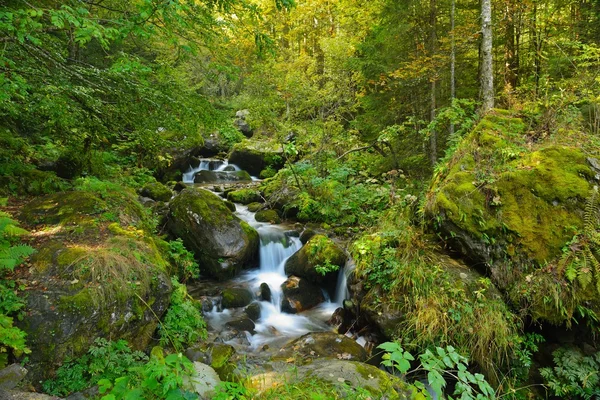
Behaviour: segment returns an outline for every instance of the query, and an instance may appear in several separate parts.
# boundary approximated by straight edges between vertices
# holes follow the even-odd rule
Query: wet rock
[[[281,223],[281,220],[276,210],[262,210],[255,213],[255,220],[259,222],[267,222],[273,224],[277,224]]]
[[[197,150],[196,153],[198,156],[205,157],[213,157],[223,153],[227,152],[227,146],[225,142],[218,136],[213,134],[208,138],[204,140],[204,145]]]
[[[235,319],[230,321],[226,323],[227,326],[232,328],[238,331],[246,331],[251,333],[252,334],[256,333],[255,332],[255,324],[250,318],[246,317],[240,317],[242,318]]]
[[[344,267],[347,257],[343,250],[330,239],[323,235],[315,235],[299,250],[288,259],[285,264],[285,272],[289,275],[295,275],[306,279],[315,284],[324,286],[329,290],[333,290],[337,280],[338,270]],[[318,270],[318,267],[329,266],[329,271],[323,272]]]
[[[28,372],[25,368],[18,364],[12,364],[0,370],[0,389],[13,389],[24,379]]]
[[[203,170],[196,173],[194,177],[194,183],[223,183],[245,181],[251,181],[252,179],[248,172],[244,171],[235,171],[231,172],[221,171],[213,171]]]
[[[327,322],[329,326],[330,324],[334,328],[336,332],[340,334],[344,334],[348,331],[352,324],[352,319],[353,315],[341,307],[336,309],[330,318]]]
[[[244,307],[248,305],[252,302],[252,294],[247,289],[241,288],[227,288],[223,290],[222,297],[222,303],[223,308],[231,308]]]
[[[299,237],[300,235],[300,233],[298,231],[294,230],[289,230],[284,232],[284,234],[288,237]]]
[[[346,336],[332,332],[312,332],[298,338],[285,345],[277,355],[276,359],[286,359],[290,357],[295,357],[301,363],[305,361],[311,361],[316,359],[325,358],[354,361],[364,361],[368,358],[365,349],[354,340]]]
[[[280,286],[283,292],[282,295],[281,307],[282,311],[293,314],[313,308],[325,300],[324,296],[320,288],[307,280],[296,276],[291,276]]]
[[[313,229],[309,228],[306,228],[301,232],[300,236],[300,240],[302,244],[306,244],[311,238],[317,234]]]
[[[236,211],[236,207],[234,203],[230,201],[226,200],[224,200],[224,202],[227,207],[230,211],[234,212]]]
[[[264,282],[260,284],[259,293],[259,300],[264,301],[271,302],[272,295],[271,294],[271,290],[268,284]]]
[[[259,243],[258,233],[246,223],[233,214],[219,197],[205,190],[193,188],[188,188],[182,192],[171,201],[167,227],[175,237],[180,237],[188,249],[194,252],[203,272],[207,273],[216,278],[222,280],[235,276],[241,269],[250,265],[257,255]]]
[[[260,319],[261,313],[261,308],[259,303],[255,302],[247,306],[244,310],[244,311],[248,317],[249,318],[253,321],[258,321],[256,320]]]
[[[157,182],[152,182],[154,183],[149,183],[145,185],[139,190],[139,194],[144,197],[150,198],[156,201],[168,202],[171,198],[173,194],[171,190],[167,187],[161,183]]]

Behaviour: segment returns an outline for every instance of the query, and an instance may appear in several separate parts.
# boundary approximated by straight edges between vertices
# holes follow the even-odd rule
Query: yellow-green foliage
[[[396,215],[391,212],[384,218],[386,222],[377,233],[365,235],[353,245],[352,252],[356,265],[356,273],[371,289],[360,305],[368,305],[376,313],[385,309],[388,315],[395,314],[399,316],[390,329],[392,339],[401,339],[407,348],[425,348],[431,345],[441,346],[453,345],[480,365],[491,381],[495,381],[497,371],[507,368],[513,355],[515,339],[519,331],[519,321],[509,310],[492,283],[454,260],[437,252],[435,248],[402,214]]]

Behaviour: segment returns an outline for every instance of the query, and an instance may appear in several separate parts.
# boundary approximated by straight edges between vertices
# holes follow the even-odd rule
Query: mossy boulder
[[[259,222],[265,222],[274,224],[278,224],[281,223],[281,219],[278,214],[277,211],[273,210],[262,210],[255,213],[255,220]]]
[[[262,202],[263,200],[260,191],[250,188],[245,188],[243,189],[235,190],[227,193],[227,199],[235,203],[246,204],[258,202]]]
[[[294,357],[298,363],[302,364],[324,358],[339,359],[353,361],[365,361],[367,358],[367,353],[365,349],[354,340],[346,336],[332,332],[312,332],[290,342],[283,347],[278,353],[275,359],[287,359],[290,357]]]
[[[251,181],[252,179],[248,172],[244,171],[213,171],[203,170],[196,173],[194,177],[194,183],[226,183],[247,181]]]
[[[265,205],[258,202],[253,202],[247,205],[249,211],[252,212],[256,212],[263,208],[264,206]]]
[[[253,301],[253,297],[251,292],[244,288],[225,288],[222,293],[222,298],[221,305],[225,308],[231,308],[244,307],[248,305]]]
[[[293,314],[307,310],[315,307],[319,304],[323,302],[325,298],[321,290],[317,285],[313,284],[306,279],[294,276],[290,276],[281,286],[282,291],[281,310],[287,313]]]
[[[193,251],[201,267],[201,272],[208,274],[218,279],[226,279],[235,276],[242,268],[250,266],[257,256],[259,243],[258,233],[246,223],[233,214],[219,197],[206,190],[194,188],[189,188],[184,190],[172,200],[169,207],[168,228],[173,235],[182,239],[187,248]]]
[[[157,182],[152,182],[154,183],[149,183],[145,185],[140,189],[139,193],[141,196],[150,198],[157,201],[167,202],[172,198],[173,192],[167,187],[161,183]]]
[[[344,267],[347,257],[343,250],[332,240],[323,235],[315,235],[299,250],[290,257],[285,264],[285,272],[289,275],[295,275],[306,279],[315,284],[323,285],[329,289],[336,285],[338,270]]]
[[[473,263],[486,266],[490,275],[501,290],[507,291],[515,306],[521,308],[534,318],[558,324],[569,322],[578,306],[583,305],[596,313],[600,312],[600,293],[567,278],[559,260],[564,250],[577,233],[585,231],[585,209],[593,195],[593,186],[597,184],[594,171],[582,149],[575,146],[558,145],[553,142],[532,145],[527,142],[527,125],[523,120],[498,109],[485,117],[463,140],[449,161],[434,179],[429,191],[425,212],[434,223],[433,227],[450,245]]]
[[[27,334],[27,342],[32,351],[30,355],[30,375],[34,382],[47,377],[66,359],[83,355],[98,337],[127,340],[135,349],[143,350],[151,341],[158,322],[170,303],[171,285],[168,272],[169,266],[159,249],[161,242],[144,230],[131,225],[124,226],[117,222],[106,221],[103,216],[111,203],[118,201],[107,195],[103,200],[90,192],[70,192],[38,198],[23,208],[23,216],[33,228],[46,233],[32,258],[26,302],[28,310],[26,318],[18,324]],[[122,209],[120,219],[139,222],[138,208],[131,205]],[[80,224],[86,225],[74,235],[70,223],[78,230]]]
[[[353,389],[368,391],[373,399],[405,400],[419,398],[416,394],[416,389],[401,379],[381,370],[374,366],[355,361],[347,361],[327,359],[319,359],[310,364],[300,366],[291,370],[287,364],[277,368],[273,371],[252,376],[247,384],[260,393],[265,393],[267,398],[286,398],[289,394],[288,389],[291,385],[299,396],[309,397],[315,394],[315,390],[325,393],[342,393],[352,398]]]
[[[283,153],[282,149],[276,147],[270,143],[262,141],[249,141],[245,140],[235,145],[228,159],[229,163],[235,164],[244,170],[249,172],[253,176],[259,176],[261,172],[268,167],[277,170],[283,167],[284,163]]]
[[[217,343],[211,345],[209,360],[210,358],[210,365],[217,373],[222,380],[229,381],[234,378],[234,372],[236,368],[236,365],[233,359],[236,354],[235,348],[232,345]]]

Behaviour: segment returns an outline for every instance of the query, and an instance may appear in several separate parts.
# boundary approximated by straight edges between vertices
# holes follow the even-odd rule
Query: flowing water
[[[240,169],[236,164],[230,164],[227,160],[213,159],[200,159],[198,166],[194,167],[190,165],[187,171],[183,173],[183,177],[182,180],[184,183],[193,184],[195,175],[197,172],[205,170],[211,171],[230,172],[239,171]],[[260,180],[255,177],[251,177],[253,181]]]
[[[260,304],[261,316],[255,323],[255,334],[246,335],[248,350],[255,350],[274,343],[281,344],[309,332],[326,331],[332,329],[326,322],[340,305],[348,295],[346,281],[348,268],[340,269],[336,290],[332,300],[324,291],[327,300],[317,307],[299,314],[289,314],[281,311],[282,290],[281,285],[287,278],[284,268],[286,260],[303,246],[295,232],[291,231],[289,226],[257,222],[254,217],[254,213],[249,211],[246,206],[236,204],[236,215],[256,229],[260,237],[259,260],[258,268],[247,270],[229,284],[238,287],[247,287],[255,296],[255,300]],[[237,166],[221,160],[202,159],[196,168],[191,167],[184,175],[183,182],[193,183],[194,175],[201,170],[222,171],[226,169],[239,170]],[[205,316],[210,327],[216,331],[225,329],[227,322],[240,317],[239,311],[226,309],[221,311],[216,305]],[[271,301],[259,301],[256,296],[262,283],[267,283],[271,291]],[[231,344],[240,344],[239,340],[230,340]]]

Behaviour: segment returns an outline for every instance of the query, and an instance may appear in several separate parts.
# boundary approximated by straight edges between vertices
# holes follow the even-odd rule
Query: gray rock
[[[281,286],[282,292],[281,308],[283,312],[294,314],[300,312],[313,308],[325,300],[323,293],[319,287],[311,283],[306,279],[294,276],[290,276]]]
[[[28,372],[25,368],[18,364],[11,364],[0,371],[0,389],[12,389],[16,387],[24,378]]]
[[[194,181],[196,183],[223,183],[232,182],[247,181],[251,181],[251,176],[245,171],[235,171],[231,172],[223,171],[212,171],[202,170],[195,174]]]
[[[260,286],[259,293],[259,300],[264,301],[270,302],[272,297],[271,293],[271,289],[267,283],[263,282]]]

